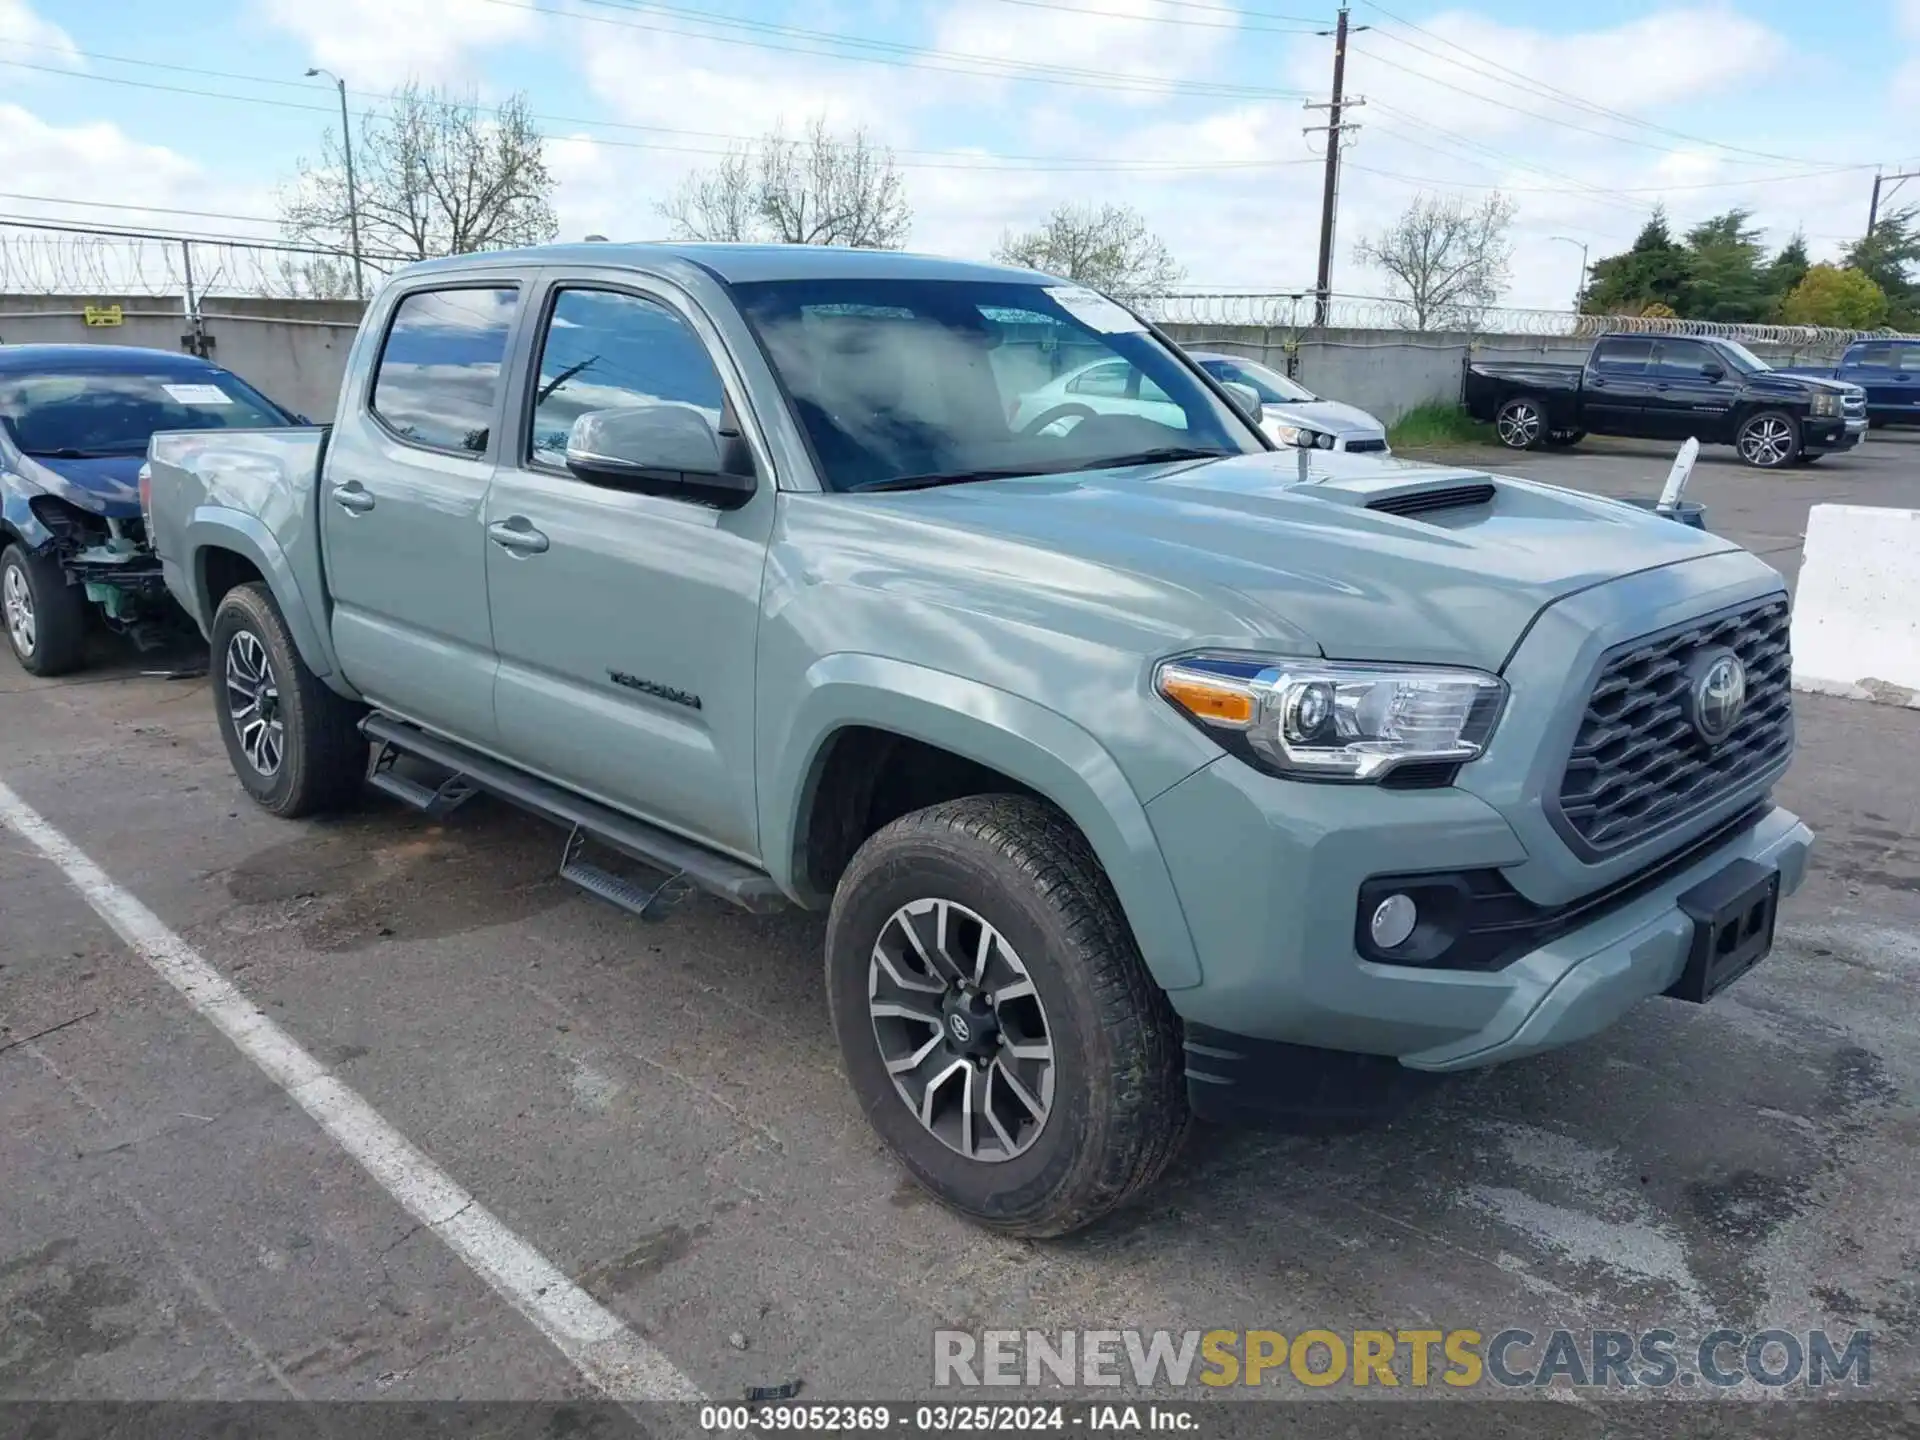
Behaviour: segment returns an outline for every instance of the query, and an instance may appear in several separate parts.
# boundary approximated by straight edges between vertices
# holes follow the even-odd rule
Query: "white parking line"
[[[125,942],[325,1129],[413,1218],[432,1231],[501,1297],[532,1324],[601,1392],[621,1403],[706,1398],[693,1381],[498,1219],[261,1011],[218,971],[4,783],[0,781],[0,819],[44,855]]]

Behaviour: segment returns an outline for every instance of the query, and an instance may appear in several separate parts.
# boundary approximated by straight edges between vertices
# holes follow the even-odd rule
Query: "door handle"
[[[1671,388],[1669,382],[1660,382],[1655,385],[1655,390],[1663,392]]]
[[[549,540],[545,534],[532,527],[525,517],[515,516],[510,521],[494,522],[487,527],[488,538],[497,545],[517,555],[529,555],[543,553],[549,548]]]
[[[332,498],[344,509],[353,513],[366,513],[375,507],[375,497],[357,481],[349,481],[332,488]]]
[[[1607,382],[1602,378],[1591,378],[1586,382],[1589,388],[1601,389],[1606,388]]]

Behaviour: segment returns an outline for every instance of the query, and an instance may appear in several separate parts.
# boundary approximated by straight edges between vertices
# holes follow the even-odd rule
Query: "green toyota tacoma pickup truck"
[[[844,249],[583,245],[430,261],[391,278],[368,310],[331,427],[158,435],[150,449],[149,532],[170,586],[210,638],[216,716],[242,786],[286,817],[349,802],[367,783],[433,814],[485,791],[563,826],[562,874],[617,905],[657,915],[693,886],[750,909],[827,910],[825,991],[851,1085],[873,1126],[923,1186],[984,1225],[1031,1236],[1074,1230],[1150,1184],[1176,1152],[1191,1116],[1322,1116],[1389,1105],[1423,1077],[1514,1059],[1593,1035],[1653,996],[1703,1002],[1766,954],[1780,898],[1803,880],[1812,834],[1769,796],[1793,755],[1786,592],[1776,571],[1728,541],[1613,502],[1481,473],[1271,446],[1252,397],[1221,386],[1130,310],[1088,290],[1025,271]],[[1112,356],[1171,403],[1150,416],[1022,406],[1059,374]]]

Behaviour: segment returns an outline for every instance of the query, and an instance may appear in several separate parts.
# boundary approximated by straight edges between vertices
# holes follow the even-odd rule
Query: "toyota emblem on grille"
[[[1697,734],[1708,744],[1716,745],[1725,740],[1737,723],[1746,702],[1747,671],[1739,656],[1728,649],[1708,654],[1697,663],[1689,692],[1689,718]]]

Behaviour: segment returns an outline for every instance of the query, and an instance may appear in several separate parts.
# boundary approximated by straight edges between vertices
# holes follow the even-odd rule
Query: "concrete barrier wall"
[[[210,346],[208,358],[237,374],[281,404],[317,420],[330,420],[361,307],[357,302],[211,297],[202,304],[201,329]],[[190,326],[182,297],[92,295],[82,296],[0,296],[0,343],[83,343],[148,347],[173,351],[189,351]],[[118,305],[122,319],[118,325],[88,325],[85,318],[87,307],[103,310]]]
[[[1359,406],[1390,423],[1424,402],[1457,403],[1466,358],[1579,363],[1591,345],[1584,339],[1348,329],[1294,332],[1251,326],[1168,325],[1167,332],[1184,345],[1242,355],[1288,374],[1291,352],[1295,377],[1319,394]],[[330,419],[361,307],[358,302],[215,297],[203,300],[201,321],[213,360],[240,375],[281,403],[316,419]],[[188,322],[181,297],[0,295],[0,343],[82,342],[187,349]],[[122,306],[123,324],[103,327],[84,324],[84,307]]]
[[[1792,621],[1793,685],[1798,689],[1920,708],[1920,510],[1817,503],[1809,511]]]

